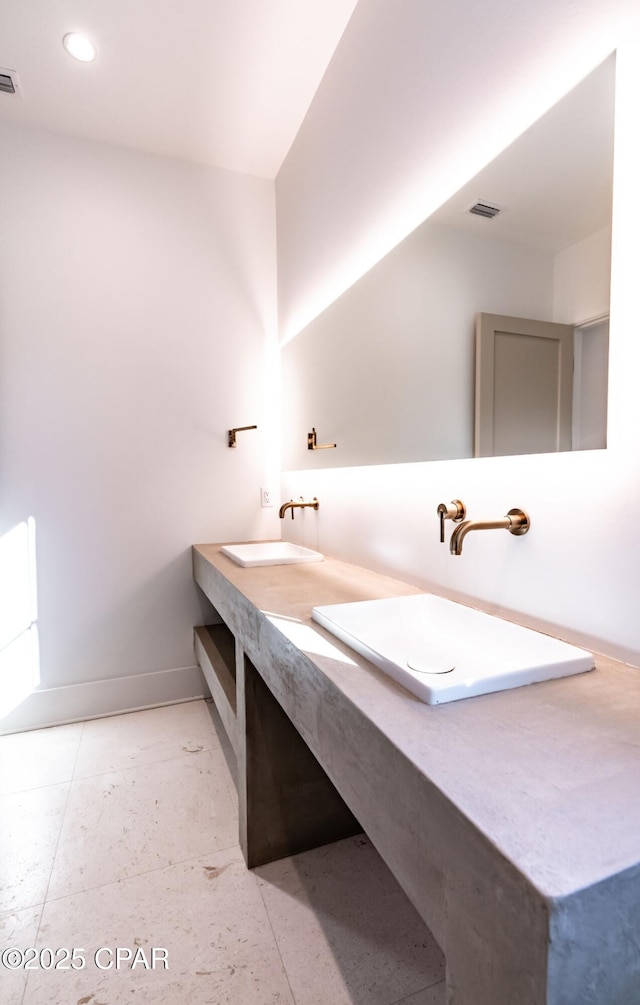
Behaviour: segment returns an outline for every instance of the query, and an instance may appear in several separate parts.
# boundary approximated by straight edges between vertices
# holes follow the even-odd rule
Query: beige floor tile
[[[0,911],[17,911],[44,902],[59,837],[61,832],[70,785],[66,783],[39,788],[0,796]]]
[[[255,869],[297,1005],[348,1005],[389,1005],[444,978],[443,957],[432,936],[368,840],[362,835]]]
[[[203,750],[219,749],[219,742],[205,702],[201,700],[93,720],[85,723],[77,759],[74,777],[85,777],[194,754]]]
[[[446,985],[444,980],[437,984],[401,999],[392,1005],[446,1005]]]
[[[226,741],[207,703],[195,702],[0,739],[1,787],[18,785],[26,790],[0,794],[0,946],[26,949],[36,937],[42,902],[49,886],[37,947],[83,949],[83,970],[0,971],[0,1001],[6,1005],[27,1005],[245,1005],[295,1005],[317,1005],[446,1005],[442,956],[429,933],[366,838],[354,838],[247,872],[239,850],[236,791],[223,753]],[[134,968],[100,970],[93,961],[96,949],[141,948],[149,961],[151,946],[167,950],[170,969],[145,970],[142,961]],[[75,760],[77,771],[71,784],[49,784],[69,777]]]
[[[288,983],[254,875],[246,869],[237,847],[46,904],[39,937],[40,945],[71,945],[84,949],[85,969],[76,971],[34,972],[29,975],[24,1005],[77,1005],[205,1005],[294,1005]],[[152,947],[166,950],[169,969],[146,970],[139,964],[133,968],[99,970],[95,963],[96,950],[104,948],[98,959],[107,965],[116,947],[131,949],[141,948],[150,962]]]
[[[71,781],[83,727],[82,723],[68,725],[8,735],[0,737],[0,794],[15,792],[38,787]]]
[[[72,784],[67,811],[51,878],[48,899],[57,898],[236,845],[238,841],[237,815],[225,781],[226,765],[221,751],[208,750],[170,760],[76,780]]]
[[[38,928],[42,911],[42,905],[15,912],[0,914],[0,952],[3,952],[3,960],[0,964],[0,1001],[5,1005],[21,1005],[26,982],[27,973],[24,968],[24,963],[15,969],[10,969],[15,965],[16,959],[15,955],[9,955],[5,961],[4,952],[15,948],[22,954],[28,949],[35,947]],[[20,955],[16,960],[20,963]]]

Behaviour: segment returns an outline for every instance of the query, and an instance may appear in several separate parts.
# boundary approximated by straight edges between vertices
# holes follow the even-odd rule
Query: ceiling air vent
[[[493,219],[503,211],[503,208],[486,202],[478,201],[471,206],[468,210],[469,213],[483,217],[487,219]]]
[[[0,68],[0,92],[15,95],[20,95],[20,90],[16,72],[8,69]]]

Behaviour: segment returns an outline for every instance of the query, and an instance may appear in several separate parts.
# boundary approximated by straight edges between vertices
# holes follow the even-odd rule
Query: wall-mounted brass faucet
[[[236,443],[236,433],[240,431],[250,430],[257,429],[257,425],[249,425],[251,426],[238,427],[230,429],[228,433],[228,446],[231,448],[235,448],[237,444]]]
[[[505,529],[515,536],[520,536],[526,534],[530,527],[530,519],[524,511],[518,508],[512,508],[503,519],[492,521],[479,521],[471,520],[461,523],[453,530],[450,542],[450,552],[454,555],[461,555],[463,540],[469,532],[477,530]]]
[[[465,519],[466,511],[466,506],[459,500],[453,500],[450,507],[443,503],[439,504],[437,511],[440,522],[440,542],[444,544],[445,536],[445,520],[451,519],[455,524]]]
[[[322,445],[317,444],[317,435],[315,427],[313,427],[311,432],[307,435],[307,445],[309,450],[330,449],[338,447],[336,443],[320,444]]]
[[[279,516],[282,520],[289,509],[291,510],[291,518],[294,519],[294,509],[309,507],[315,510],[319,510],[319,502],[316,497],[311,501],[305,501],[301,496],[299,501],[290,500],[290,501],[283,503],[279,510]]]

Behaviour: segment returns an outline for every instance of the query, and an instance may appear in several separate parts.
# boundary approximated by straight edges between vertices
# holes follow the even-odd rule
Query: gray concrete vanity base
[[[238,768],[240,842],[247,866],[251,868],[361,832],[361,827],[249,659],[245,657],[241,674],[238,678],[238,694],[240,698]]]
[[[243,846],[249,864],[328,840],[359,822],[439,942],[446,955],[449,1005],[640,1005],[640,672],[610,660],[600,658],[595,672],[438,706],[424,705],[310,620],[312,606],[417,593],[411,586],[332,560],[310,565],[242,569],[220,554],[217,544],[194,547],[194,576],[235,640],[238,706],[235,725],[239,772]],[[315,808],[315,816],[307,817],[304,806]]]

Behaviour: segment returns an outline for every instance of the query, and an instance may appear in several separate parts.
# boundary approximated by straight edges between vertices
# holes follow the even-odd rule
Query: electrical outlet
[[[273,499],[273,492],[268,488],[261,488],[261,507],[273,507],[274,504]]]

